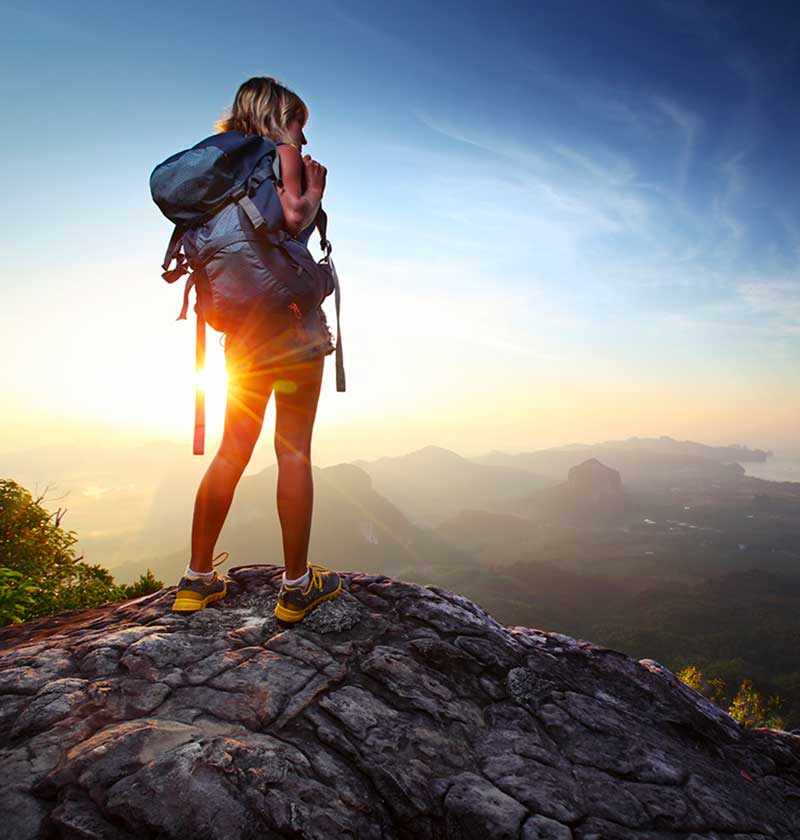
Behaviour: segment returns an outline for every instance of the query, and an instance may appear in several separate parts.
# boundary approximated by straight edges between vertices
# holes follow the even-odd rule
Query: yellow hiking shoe
[[[194,578],[182,577],[179,582],[172,610],[176,612],[193,612],[204,608],[210,603],[224,598],[227,593],[227,580],[221,577],[215,572],[211,581],[207,582],[202,578]],[[223,552],[213,560],[223,557],[219,564],[212,561],[212,566],[218,566],[229,557],[228,552]]]
[[[274,612],[275,617],[286,622],[298,622],[322,602],[337,597],[342,589],[342,581],[337,573],[322,566],[307,563],[311,577],[308,585],[304,590],[299,586],[288,586],[282,582]]]

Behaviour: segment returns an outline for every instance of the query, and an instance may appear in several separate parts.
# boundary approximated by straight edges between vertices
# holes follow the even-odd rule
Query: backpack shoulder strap
[[[290,145],[283,141],[275,141],[276,151],[273,163],[273,168],[277,182],[281,186],[283,186],[281,175],[280,156],[277,148],[282,145]]]

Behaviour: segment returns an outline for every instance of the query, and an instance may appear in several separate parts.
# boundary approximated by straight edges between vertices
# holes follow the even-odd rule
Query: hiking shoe
[[[221,577],[215,572],[211,581],[207,582],[202,578],[194,578],[182,577],[179,582],[172,610],[178,612],[193,612],[204,608],[210,603],[224,598],[227,593],[227,580]],[[229,552],[222,552],[215,560],[224,555],[226,560]],[[216,566],[220,564],[223,560],[218,563],[211,563]]]
[[[337,573],[322,566],[308,563],[310,578],[308,586],[304,589],[299,586],[288,586],[282,582],[279,592],[274,614],[279,619],[286,622],[298,622],[322,602],[337,597],[342,589],[342,581]]]

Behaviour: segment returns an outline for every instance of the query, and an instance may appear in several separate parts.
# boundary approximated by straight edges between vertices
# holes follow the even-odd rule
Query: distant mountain
[[[532,475],[525,469],[479,464],[452,451],[436,446],[427,446],[403,456],[387,457],[372,461],[358,460],[352,462],[371,476],[376,491],[390,498],[413,522],[423,527],[434,527],[464,509],[480,509],[502,512],[517,498],[552,484],[552,480],[538,475]]]
[[[415,580],[439,580],[451,567],[464,568],[474,567],[477,563],[470,553],[411,523],[397,507],[374,489],[370,476],[354,464],[344,463],[325,468],[314,468],[314,506],[308,560],[331,568],[375,572],[397,576],[413,574]],[[278,466],[273,464],[256,475],[242,477],[235,498],[217,544],[217,551],[229,551],[231,566],[255,563],[283,564],[282,536],[276,503]],[[123,582],[135,579],[147,566],[166,582],[181,574],[189,560],[190,521],[183,532],[184,550],[147,557],[114,569],[115,578]]]
[[[594,444],[569,444],[551,448],[560,451],[584,451],[596,447],[623,448],[629,450],[637,449],[663,453],[697,455],[723,461],[764,461],[775,453],[771,450],[752,449],[738,444],[723,446],[715,446],[692,441],[679,441],[667,436],[643,438],[635,436],[623,440],[599,442]],[[492,455],[499,451],[494,450]]]
[[[625,484],[657,487],[688,479],[703,481],[736,481],[746,472],[738,463],[724,464],[716,458],[670,447],[650,448],[636,444],[636,439],[629,439],[634,442],[627,446],[628,442],[604,443],[582,446],[574,445],[514,454],[495,451],[487,455],[469,458],[475,464],[528,471],[540,477],[563,481],[570,468],[593,457],[623,475]]]
[[[605,441],[600,446],[612,448],[623,448],[630,451],[643,450],[668,454],[687,455],[694,455],[722,462],[763,462],[774,453],[770,450],[753,449],[737,444],[722,446],[709,445],[691,441],[678,441],[668,436],[661,436],[657,438],[646,438],[632,437],[622,441]]]

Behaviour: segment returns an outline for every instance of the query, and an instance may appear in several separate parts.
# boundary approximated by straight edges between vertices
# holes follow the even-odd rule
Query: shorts
[[[259,336],[257,330],[246,331],[225,335],[225,361],[229,376],[284,370],[335,352],[335,344],[322,307],[318,305],[290,327],[267,340]]]

